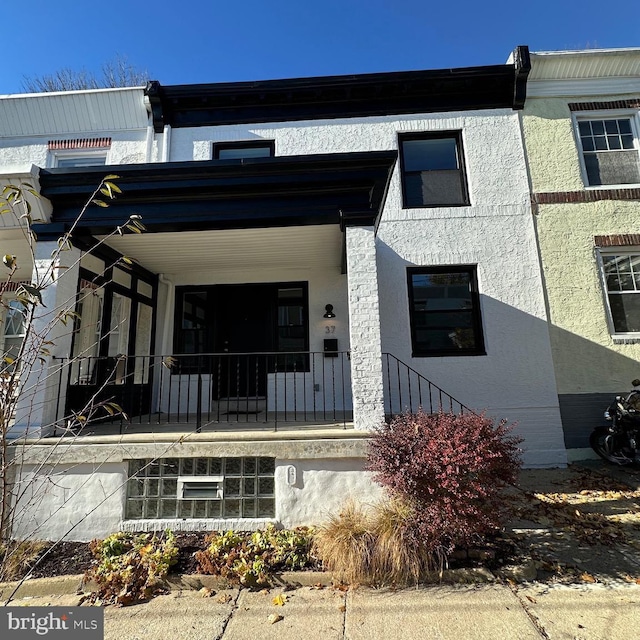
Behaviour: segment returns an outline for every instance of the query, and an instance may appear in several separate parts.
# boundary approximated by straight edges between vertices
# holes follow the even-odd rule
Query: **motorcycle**
[[[590,446],[600,457],[614,464],[625,465],[640,461],[640,452],[637,448],[640,444],[640,387],[640,379],[636,379],[631,382],[634,388],[627,396],[617,396],[604,413],[605,419],[611,423],[606,426],[596,427],[590,435]]]

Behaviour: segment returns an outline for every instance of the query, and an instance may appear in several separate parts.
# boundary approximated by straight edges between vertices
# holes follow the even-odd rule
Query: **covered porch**
[[[73,239],[76,260],[64,275],[67,280],[76,277],[79,318],[70,341],[48,362],[47,385],[39,423],[50,436],[64,432],[70,417],[93,405],[112,406],[94,414],[90,431],[117,432],[125,428],[148,431],[227,430],[253,424],[262,429],[285,429],[289,423],[311,427],[366,428],[384,418],[378,315],[369,313],[371,301],[378,303],[374,237],[395,158],[395,151],[335,155],[196,162],[41,171],[42,194],[53,203],[53,221],[37,227],[39,251],[44,255],[62,233],[75,224]],[[90,207],[78,222],[76,215],[93,187],[112,169],[122,193],[108,208]],[[372,375],[374,396],[362,397],[362,406],[373,407],[376,415],[360,421],[356,398]],[[145,233],[112,234],[132,213],[141,216]],[[358,326],[359,307],[365,308],[379,338]],[[114,406],[121,407],[128,419],[109,419]],[[366,290],[357,278],[366,273]]]

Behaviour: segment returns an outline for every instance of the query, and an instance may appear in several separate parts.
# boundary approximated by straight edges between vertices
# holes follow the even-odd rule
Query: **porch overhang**
[[[57,238],[61,228],[69,228],[77,219],[80,211],[104,176],[111,173],[119,176],[115,181],[124,192],[106,208],[89,206],[76,227],[81,235],[102,235],[110,232],[134,213],[142,216],[144,225],[150,233],[340,224],[375,225],[382,211],[397,154],[396,150],[367,152],[230,160],[195,161],[171,163],[40,170],[42,194],[53,203],[52,226],[38,225],[37,236],[44,239],[51,233]]]

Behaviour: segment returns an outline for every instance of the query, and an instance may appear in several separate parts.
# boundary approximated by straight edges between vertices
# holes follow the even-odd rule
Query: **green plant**
[[[96,565],[85,574],[85,582],[92,581],[97,584],[97,589],[89,596],[92,601],[98,600],[123,606],[146,600],[155,594],[164,590],[164,581],[171,565],[176,562],[178,553],[174,534],[169,531],[162,536],[147,534],[133,534],[121,532],[116,533],[103,540],[95,540],[90,543],[91,550],[96,559]]]
[[[253,532],[213,532],[206,539],[208,549],[196,553],[200,572],[220,576],[248,587],[268,586],[274,573],[283,570],[296,570],[304,568],[314,563],[311,551],[314,530],[305,526],[287,530],[279,530],[270,524],[266,529]]]

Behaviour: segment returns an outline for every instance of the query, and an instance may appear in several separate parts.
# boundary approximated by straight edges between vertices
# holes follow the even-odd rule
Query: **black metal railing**
[[[407,411],[416,412],[420,409],[427,413],[436,413],[441,411],[449,413],[475,413],[475,412],[425,377],[420,373],[390,353],[383,353],[383,375],[385,414],[388,418]]]
[[[67,391],[58,394],[57,416],[59,420],[92,404],[108,401],[123,407],[127,424],[169,425],[193,424],[197,431],[206,426],[230,423],[264,423],[275,429],[284,422],[300,422],[342,424],[344,428],[353,418],[351,395],[351,372],[348,352],[270,352],[266,353],[222,353],[151,356],[83,357],[63,361],[59,360],[58,385]],[[97,410],[95,416],[110,417],[103,411]],[[123,425],[126,421],[121,415],[118,420]]]

